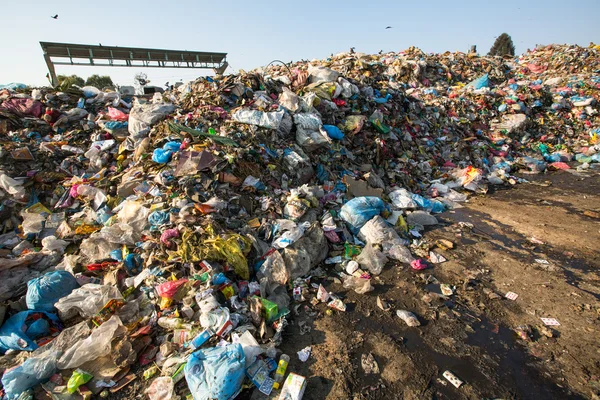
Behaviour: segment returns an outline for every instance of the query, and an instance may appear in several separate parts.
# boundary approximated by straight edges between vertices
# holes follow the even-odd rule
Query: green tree
[[[506,33],[502,33],[496,40],[490,50],[488,55],[493,56],[515,56],[515,47],[512,40],[511,36]]]
[[[108,76],[100,76],[96,74],[94,74],[89,77],[85,83],[85,85],[89,86],[93,86],[97,88],[102,90],[106,87],[110,87],[114,86],[112,79]]]
[[[67,76],[65,75],[59,75],[57,76],[58,82],[58,86],[60,90],[64,90],[68,89],[72,86],[75,85],[80,87],[84,87],[85,83],[84,79],[76,75]]]

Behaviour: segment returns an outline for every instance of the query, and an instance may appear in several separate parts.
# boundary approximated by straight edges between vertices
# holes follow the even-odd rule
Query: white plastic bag
[[[370,282],[370,279],[366,279],[359,277],[354,276],[350,276],[344,280],[343,287],[349,289],[353,289],[356,293],[360,294],[364,294],[374,290],[374,289]]]
[[[150,213],[150,210],[142,205],[142,204],[134,201],[126,200],[122,205],[122,207],[117,215],[120,223],[125,224],[133,229],[134,231],[141,232],[145,227],[148,223],[148,217]]]
[[[66,248],[69,244],[69,242],[59,239],[54,236],[47,236],[42,241],[42,247],[43,245],[42,251],[47,252],[51,252],[56,251],[63,255]]]
[[[393,205],[398,208],[403,209],[413,208],[417,208],[417,205],[412,198],[410,193],[405,189],[401,188],[395,190],[389,194],[390,199]]]
[[[284,110],[273,112],[264,112],[256,110],[244,109],[240,109],[232,115],[232,119],[238,122],[253,125],[255,125],[271,129],[277,129],[281,123],[285,112]]]
[[[72,317],[78,312],[84,317],[92,317],[99,311],[112,299],[123,300],[122,295],[116,287],[111,285],[99,285],[90,283],[82,286],[72,292],[67,296],[60,299],[55,305],[59,312],[59,316],[64,320]]]
[[[0,171],[0,187],[8,193],[16,197],[22,197],[26,195],[25,190],[23,186],[23,182],[12,178]]]
[[[43,227],[43,223],[46,219],[42,214],[30,213],[22,212],[21,214],[23,218],[22,228],[25,235],[32,234],[36,234],[42,231]]]
[[[96,329],[92,331],[91,335],[80,341],[67,350],[57,362],[58,369],[68,369],[78,367],[87,362],[95,360],[100,357],[110,354],[111,350],[111,343],[114,338],[125,334],[127,330],[122,323],[118,316],[112,316],[109,320]]]
[[[176,108],[171,104],[167,103],[151,104],[142,104],[136,103],[129,115],[128,128],[131,138],[135,144],[139,143],[142,139],[146,137],[152,126],[160,121],[173,112]]]
[[[419,326],[421,325],[419,321],[415,315],[411,312],[404,310],[397,310],[396,312],[397,316],[405,322],[408,326],[413,327]]]
[[[356,261],[362,266],[368,270],[374,275],[379,275],[387,262],[388,258],[371,243],[366,243],[368,244],[364,247],[359,256],[356,257]]]
[[[312,65],[309,65],[308,70],[310,83],[332,82],[337,80],[340,74],[338,72],[326,67],[320,66],[313,67]]]
[[[404,263],[409,263],[415,259],[410,252],[405,246],[406,241],[400,238],[394,229],[386,223],[386,221],[380,216],[375,216],[362,227],[358,234],[359,239],[368,243],[381,244],[385,254],[391,258]]]
[[[279,99],[279,104],[287,109],[293,113],[297,111],[300,108],[299,97],[293,92],[286,87],[283,88],[283,93],[280,94]]]

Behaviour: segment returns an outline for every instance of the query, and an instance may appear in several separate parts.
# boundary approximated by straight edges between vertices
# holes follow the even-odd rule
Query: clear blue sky
[[[321,58],[354,47],[361,52],[398,51],[414,45],[428,52],[465,51],[475,43],[480,53],[487,53],[497,35],[505,31],[512,36],[517,52],[521,53],[539,43],[575,43],[586,46],[592,41],[600,42],[600,0],[518,0],[490,1],[482,0],[428,1],[402,0],[290,1],[232,0],[228,1],[174,0],[70,1],[2,0],[3,41],[0,45],[0,83],[21,82],[34,85],[45,84],[47,71],[38,42],[45,41],[170,49],[227,52],[231,67],[228,72],[262,66],[275,59],[286,61]],[[94,73],[111,75],[114,81],[123,84],[132,84],[135,73],[145,71],[154,84],[161,86],[167,81],[188,80],[207,73],[202,70],[72,67],[58,66],[58,74],[77,74],[85,78]],[[59,13],[59,19],[53,20],[50,16]],[[394,28],[385,30],[388,25]]]

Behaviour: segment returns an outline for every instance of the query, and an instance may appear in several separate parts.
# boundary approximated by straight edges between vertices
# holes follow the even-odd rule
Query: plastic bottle
[[[275,374],[273,388],[277,390],[278,388],[279,390],[280,385],[284,378],[287,367],[290,360],[289,356],[285,354],[282,354],[279,361]]]

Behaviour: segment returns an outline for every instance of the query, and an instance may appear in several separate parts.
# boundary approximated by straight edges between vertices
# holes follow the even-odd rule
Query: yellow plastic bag
[[[206,251],[204,258],[213,260],[224,261],[231,265],[238,276],[245,280],[249,279],[249,270],[246,256],[249,252],[251,248],[251,241],[245,237],[238,234],[231,234],[224,237],[217,237],[206,240],[203,244],[203,252]]]

